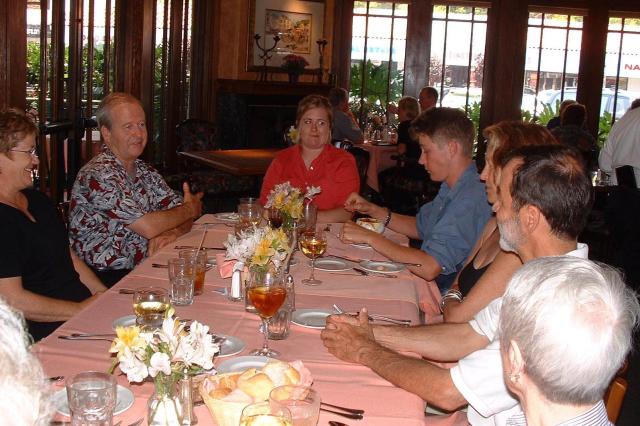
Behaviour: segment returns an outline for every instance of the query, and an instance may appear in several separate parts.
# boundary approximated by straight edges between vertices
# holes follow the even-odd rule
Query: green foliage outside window
[[[363,96],[362,65],[361,61],[351,65],[350,82],[350,96],[353,101],[351,105],[351,109],[355,116],[364,119],[370,114],[381,115],[385,114],[388,102],[397,102],[402,95],[403,83],[404,76],[402,70],[392,69],[390,80],[388,62],[384,62],[379,65],[374,65],[371,60],[367,60],[365,70],[366,88]],[[362,114],[361,116],[361,110],[360,101],[363,97]],[[389,88],[389,99],[387,99],[387,88]]]

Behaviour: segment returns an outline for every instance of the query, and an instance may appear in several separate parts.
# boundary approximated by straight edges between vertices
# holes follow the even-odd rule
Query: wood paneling
[[[5,108],[10,106],[24,109],[26,105],[26,30],[26,0],[0,1],[0,107]]]

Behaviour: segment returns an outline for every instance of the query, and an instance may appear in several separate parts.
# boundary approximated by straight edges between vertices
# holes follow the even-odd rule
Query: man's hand
[[[148,245],[147,252],[149,256],[153,255],[163,247],[171,243],[177,239],[178,234],[175,230],[170,230],[163,233],[153,238],[148,241]]]
[[[342,360],[355,363],[362,363],[365,356],[370,353],[376,351],[380,348],[378,343],[376,343],[372,329],[369,323],[367,310],[364,307],[360,312],[357,319],[353,318],[348,315],[332,315],[327,318],[327,327],[320,333],[323,343],[330,353]]]
[[[353,222],[345,222],[342,229],[340,236],[341,241],[345,243],[353,243],[362,244],[362,243],[371,245],[372,239],[381,234],[379,234],[370,230],[358,225]]]
[[[183,205],[188,208],[191,212],[191,218],[196,219],[202,215],[202,204],[201,200],[203,196],[203,192],[201,192],[194,194],[191,193],[188,183],[184,181],[183,186],[184,197],[183,200]]]

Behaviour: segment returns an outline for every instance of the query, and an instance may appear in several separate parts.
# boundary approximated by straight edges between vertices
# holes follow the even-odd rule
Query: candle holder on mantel
[[[318,44],[319,58],[318,82],[318,83],[322,84],[323,82],[324,66],[324,50],[326,46],[328,43],[326,39],[319,39],[315,42]]]
[[[258,81],[265,82],[267,81],[267,63],[271,58],[271,52],[275,49],[277,45],[280,40],[280,38],[277,34],[273,36],[274,45],[270,48],[266,48],[266,40],[264,47],[259,45],[259,40],[262,38],[261,35],[256,33],[254,36],[255,43],[258,48],[262,53],[257,54],[263,62],[258,78]]]

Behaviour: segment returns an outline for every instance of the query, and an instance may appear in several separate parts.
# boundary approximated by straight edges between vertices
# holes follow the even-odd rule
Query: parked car
[[[577,89],[574,87],[569,87],[564,89],[564,98],[561,97],[561,90],[543,90],[538,93],[537,115],[543,110],[544,104],[551,105],[552,108],[563,99],[570,99],[575,100]],[[628,109],[632,101],[639,96],[637,93],[618,90],[617,103],[615,114],[618,120]],[[600,109],[600,117],[606,111],[613,114],[614,106],[614,91],[608,88],[602,88],[602,97]]]

